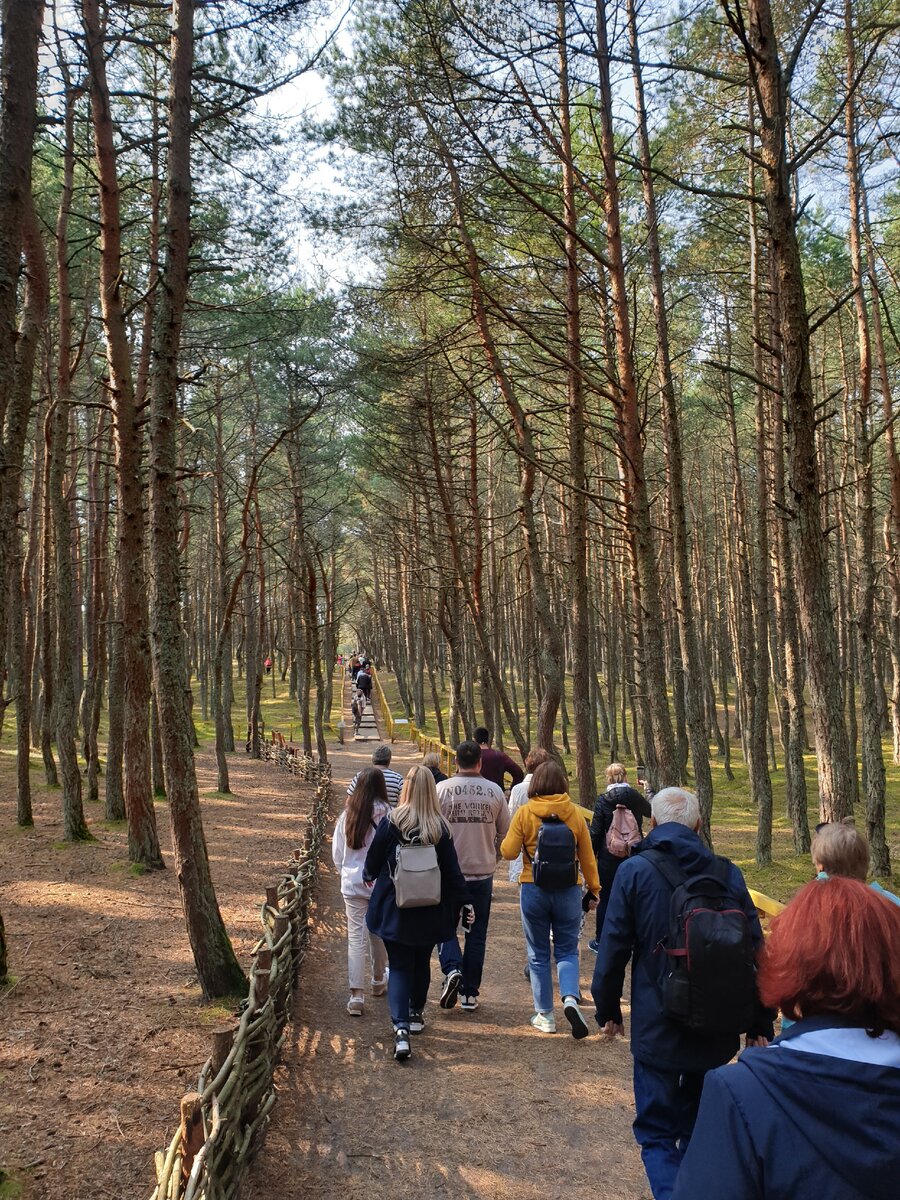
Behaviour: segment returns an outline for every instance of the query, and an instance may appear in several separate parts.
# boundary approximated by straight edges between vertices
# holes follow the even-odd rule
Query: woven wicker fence
[[[303,780],[317,783],[314,802],[301,847],[296,850],[279,885],[268,888],[260,911],[263,934],[253,951],[249,992],[236,1027],[215,1034],[212,1053],[200,1072],[197,1091],[181,1098],[181,1124],[166,1152],[156,1152],[157,1183],[150,1200],[233,1200],[262,1141],[275,1098],[273,1079],[290,1011],[292,993],[307,946],[309,909],[317,873],[319,848],[327,824],[332,770],[294,752],[280,756],[278,747],[268,743],[268,757]]]

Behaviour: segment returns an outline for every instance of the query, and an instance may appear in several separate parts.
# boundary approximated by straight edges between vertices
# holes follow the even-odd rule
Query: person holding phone
[[[651,805],[646,795],[630,786],[627,780],[627,770],[623,764],[614,761],[606,769],[607,789],[596,799],[590,828],[592,844],[596,856],[601,887],[600,898],[596,911],[595,937],[589,942],[590,951],[597,953],[612,887],[618,868],[628,855],[614,854],[607,843],[617,806],[623,805],[633,817],[637,833],[643,835],[643,819],[651,816]],[[638,765],[638,783],[643,785],[643,766]]]

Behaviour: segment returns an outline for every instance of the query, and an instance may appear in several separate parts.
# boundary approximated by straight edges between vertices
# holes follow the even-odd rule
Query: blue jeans
[[[410,1011],[424,1010],[430,983],[430,961],[434,946],[412,946],[384,939],[390,969],[388,981],[388,1004],[394,1028],[409,1028]]]
[[[520,903],[523,928],[525,934],[535,1011],[548,1013],[553,1011],[553,989],[550,960],[551,954],[551,929],[553,936],[553,951],[556,961],[560,994],[577,996],[579,992],[579,938],[582,914],[582,891],[579,885],[563,889],[544,889],[526,881],[520,887]]]
[[[464,947],[461,951],[458,936],[455,932],[453,938],[439,945],[438,950],[442,971],[446,974],[453,970],[461,970],[462,980],[459,991],[462,996],[478,996],[482,977],[486,949],[487,933],[492,900],[493,877],[479,880],[466,880],[470,902],[473,906],[475,917],[473,926],[465,936]]]
[[[633,1124],[634,1135],[641,1149],[641,1155],[654,1200],[670,1200],[680,1165],[688,1146],[696,1120],[704,1078],[704,1072],[682,1072],[658,1069],[634,1059],[634,1090],[636,1115]]]

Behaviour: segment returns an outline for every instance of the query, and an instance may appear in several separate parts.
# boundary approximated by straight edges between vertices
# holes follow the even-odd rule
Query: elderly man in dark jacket
[[[697,1032],[670,1019],[663,1010],[663,981],[669,969],[668,956],[658,950],[669,934],[672,887],[646,850],[662,852],[685,877],[707,875],[727,860],[718,860],[699,838],[700,816],[696,795],[678,788],[666,788],[653,798],[650,833],[616,874],[605,919],[592,986],[597,1021],[608,1038],[624,1033],[621,1001],[626,964],[632,959],[631,1006],[631,1047],[634,1060],[635,1118],[633,1128],[655,1200],[670,1200],[679,1166],[689,1142],[698,1110],[704,1075],[732,1058],[740,1046],[738,1034]],[[746,914],[755,948],[761,948],[763,937],[758,917],[740,870],[727,863],[727,893]],[[758,1004],[758,1021],[747,1034],[747,1044],[764,1045],[773,1035],[771,1016]]]

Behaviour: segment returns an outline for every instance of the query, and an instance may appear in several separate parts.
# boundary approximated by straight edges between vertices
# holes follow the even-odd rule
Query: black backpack
[[[748,918],[731,893],[729,861],[715,857],[707,873],[687,876],[670,855],[650,848],[641,854],[659,871],[672,888],[668,936],[656,949],[669,955],[669,969],[663,984],[663,1009],[670,1019],[698,1033],[743,1034],[752,1026],[757,1011],[755,951]]]
[[[541,818],[534,857],[529,856],[523,845],[524,856],[531,861],[533,882],[543,889],[565,889],[578,883],[578,868],[576,858],[576,841],[574,833],[558,816],[552,815]]]

